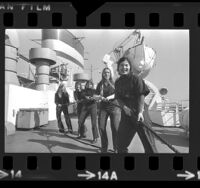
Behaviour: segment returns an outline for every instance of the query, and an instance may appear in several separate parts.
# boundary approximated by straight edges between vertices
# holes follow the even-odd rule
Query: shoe
[[[96,144],[97,143],[97,139],[95,139],[91,141],[92,144]]]
[[[73,130],[69,129],[71,130],[68,130],[68,133],[73,134]]]
[[[113,149],[113,153],[118,153],[117,148],[115,146]]]
[[[81,135],[76,138],[79,139],[86,138],[86,136],[85,135]]]
[[[59,132],[61,133],[65,133],[65,130],[60,129]]]
[[[102,149],[98,149],[97,152],[100,153],[108,153],[108,150],[104,149],[100,148]]]

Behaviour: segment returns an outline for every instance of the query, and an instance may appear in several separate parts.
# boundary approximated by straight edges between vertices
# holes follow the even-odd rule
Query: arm
[[[112,88],[115,89],[115,88],[114,84],[109,81],[111,80],[107,80],[107,81]]]
[[[83,100],[82,97],[83,99],[82,94],[80,91],[79,93],[75,91],[74,92],[74,98],[76,102],[77,103],[79,103]]]
[[[70,104],[69,95],[67,92],[67,104],[69,105]]]
[[[97,86],[93,96],[94,98],[94,99],[98,101],[99,100],[101,100],[100,91],[101,93],[101,82],[99,82]]]
[[[94,89],[91,90],[91,95],[89,97],[90,100],[97,100],[95,99],[96,95],[96,90]]]
[[[76,91],[74,91],[73,95],[74,93],[74,98],[76,102],[78,99],[78,97]]]
[[[145,99],[144,95],[141,95],[139,98],[139,102],[138,109],[139,107],[138,111],[139,113],[143,113],[144,109],[144,97]]]
[[[110,80],[107,80],[108,83],[110,87],[109,90],[110,88],[110,95],[103,99],[107,100],[105,101],[110,100],[115,98],[115,93],[114,95],[115,91],[114,93],[115,89],[115,87],[114,83],[110,82]],[[112,93],[113,93],[113,94],[112,95]]]
[[[95,95],[100,95],[101,85],[99,82],[95,91]]]
[[[93,98],[94,93],[92,92],[90,92],[92,91],[87,89],[85,90],[84,91],[82,96],[83,100],[87,101],[91,100],[92,96]]]
[[[87,99],[87,94],[85,90],[82,92],[82,98],[83,100]]]
[[[69,100],[69,95],[66,90],[64,93],[65,100],[65,104],[68,105],[69,105],[70,101]]]
[[[123,103],[124,102],[119,99],[117,99],[119,106],[120,109],[124,111],[126,115],[131,116],[133,111]]]
[[[144,119],[143,113],[144,109],[144,95],[141,95],[138,100],[139,100],[138,107],[138,111],[139,113],[138,114],[137,121],[142,121],[143,123]]]
[[[111,99],[114,99],[115,98],[115,94],[111,95],[107,97],[105,98],[109,100]]]
[[[142,121],[143,123],[144,119],[143,115],[144,107],[144,100],[146,95],[148,95],[149,91],[149,90],[144,81],[145,80],[143,80],[139,78],[138,80],[137,78],[136,86],[137,84],[138,98],[138,117],[137,119],[138,121]]]
[[[57,107],[58,107],[62,106],[58,103],[58,97],[56,92],[55,95],[54,101]]]
[[[139,103],[139,112],[137,117],[137,121],[142,121],[143,123],[144,119],[143,115],[144,107],[144,95],[141,95]],[[123,111],[127,114],[125,115],[131,116],[135,116],[133,112],[137,112],[136,111],[133,107],[133,109],[131,109],[125,105],[122,101],[118,99],[119,106],[120,106],[122,110],[125,110]]]
[[[57,106],[58,102],[57,93],[55,93],[54,101]]]

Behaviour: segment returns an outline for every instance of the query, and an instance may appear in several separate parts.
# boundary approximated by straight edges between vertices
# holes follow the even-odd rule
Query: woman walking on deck
[[[94,98],[93,97],[95,94],[95,90],[92,81],[87,81],[86,86],[85,84],[85,89],[83,92],[84,99],[80,114],[78,123],[79,125],[79,130],[82,130],[86,119],[89,115],[91,115],[91,119],[92,129],[93,137],[92,144],[97,143],[97,138],[99,137],[97,127],[97,104]],[[84,138],[85,136],[82,131],[79,132],[79,137],[77,138]]]
[[[79,122],[82,106],[83,108],[83,102],[84,98],[83,91],[82,87],[81,82],[76,82],[75,86],[74,97],[75,100],[77,104],[77,112],[78,120]],[[81,128],[81,130],[78,130],[78,134],[79,132],[82,136],[83,134],[83,137],[86,137],[86,135],[85,135],[87,130],[85,125],[84,124]]]
[[[68,131],[69,133],[73,133],[72,127],[71,120],[69,116],[68,110],[69,102],[69,96],[67,92],[64,84],[62,83],[61,83],[58,88],[56,93],[55,94],[56,113],[58,124],[59,132],[64,133],[65,133],[65,130],[63,124],[61,120],[61,114],[63,111],[65,119],[67,127],[68,127]]]

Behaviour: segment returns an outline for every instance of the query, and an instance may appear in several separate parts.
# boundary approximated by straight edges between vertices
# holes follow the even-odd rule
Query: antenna
[[[29,39],[32,41],[40,45],[41,45],[41,40],[42,39]],[[39,40],[40,42],[38,42]]]
[[[75,40],[79,40],[80,41],[86,38],[87,37],[76,37],[72,38]]]

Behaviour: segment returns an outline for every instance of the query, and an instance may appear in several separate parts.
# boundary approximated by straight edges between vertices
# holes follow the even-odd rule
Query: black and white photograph
[[[5,143],[4,147],[5,153],[108,153],[112,154],[129,153],[189,153],[189,65],[189,57],[190,35],[189,30],[183,29],[103,29],[5,29],[5,118],[4,135]]]

